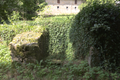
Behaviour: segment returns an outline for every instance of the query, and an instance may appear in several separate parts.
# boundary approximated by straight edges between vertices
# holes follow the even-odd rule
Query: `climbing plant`
[[[105,69],[113,71],[118,69],[120,67],[119,63],[120,59],[120,41],[119,43],[120,35],[120,27],[119,29],[120,23],[120,11],[119,7],[118,7],[112,3],[104,3],[102,4],[98,2],[91,3],[93,4],[88,5],[81,10],[76,16],[72,25],[70,32],[70,41],[72,42],[75,52],[77,58],[84,58],[89,52],[91,46],[97,49],[99,53],[98,57],[99,56],[101,60],[101,62],[97,64],[99,64],[99,66],[101,66]]]

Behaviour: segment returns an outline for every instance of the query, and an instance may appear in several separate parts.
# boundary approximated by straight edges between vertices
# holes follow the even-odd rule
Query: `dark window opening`
[[[57,0],[57,3],[60,3],[60,0]]]
[[[68,9],[68,6],[65,8]]]
[[[76,7],[75,8],[76,10]]]
[[[59,6],[57,6],[57,9],[59,9]]]
[[[75,4],[77,4],[77,0],[75,0]]]

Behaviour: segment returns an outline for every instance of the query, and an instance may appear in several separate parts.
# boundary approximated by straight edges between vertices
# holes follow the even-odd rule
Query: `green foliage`
[[[99,68],[95,67],[92,67],[94,68],[89,69],[89,71],[85,73],[86,74],[82,77],[85,78],[87,80],[91,79],[96,80],[104,80],[102,79],[107,80],[109,80],[109,73],[102,70],[98,67]]]
[[[49,60],[45,62],[45,65],[41,64],[43,63],[43,61],[37,62],[37,64],[30,63],[28,64],[24,64],[12,63],[11,60],[10,51],[4,42],[1,44],[0,42],[0,57],[1,55],[0,62],[0,79],[3,80],[41,80],[72,80],[70,79],[77,80],[88,80],[92,79],[99,80],[112,80],[110,79],[116,80],[119,80],[120,76],[118,73],[114,73],[106,72],[105,71],[101,69],[96,67],[92,68],[89,67],[86,61],[82,61],[78,60],[74,61],[65,61],[67,60],[62,61],[61,65],[54,64],[50,64],[53,63],[48,59]],[[15,35],[19,33],[30,31],[32,31],[39,32],[41,27],[47,28],[49,29],[51,35],[51,38],[55,38],[50,41],[50,42],[53,43],[51,46],[52,46],[51,50],[52,48],[53,50],[53,45],[57,46],[58,43],[61,42],[65,43],[66,46],[63,46],[63,44],[61,44],[60,46],[58,45],[59,52],[63,51],[67,49],[68,56],[70,51],[72,54],[72,43],[69,43],[68,45],[69,39],[69,30],[71,21],[66,18],[68,17],[64,16],[63,18],[64,20],[60,19],[63,17],[59,16],[58,20],[56,15],[55,17],[49,17],[40,19],[40,22],[28,21],[21,21],[17,22],[17,21],[13,24],[5,24],[0,26],[0,36],[2,37],[3,41],[7,41],[7,39],[11,39],[11,41],[13,37],[12,36],[14,32],[14,35]],[[58,31],[59,35],[55,31],[58,29],[61,31]],[[60,35],[63,31],[65,33],[62,35]],[[62,49],[61,50],[61,46],[64,48],[66,49]],[[50,51],[55,53],[53,54],[57,54],[53,51],[52,50]],[[10,32],[11,30],[15,31],[10,33]],[[58,27],[56,29],[55,27],[56,25]],[[53,29],[50,29],[49,28],[52,28],[53,25]],[[57,48],[54,49],[57,51]],[[62,39],[60,40],[58,41],[58,39]],[[56,41],[54,43],[52,41]],[[68,50],[71,49],[71,51]],[[54,36],[52,36],[53,35],[54,33]],[[66,20],[66,24],[65,22]],[[68,48],[66,48],[67,46]],[[58,57],[57,59],[59,59]],[[111,77],[111,79],[110,78],[109,77]],[[60,27],[62,28],[59,28]],[[65,32],[66,31],[68,32]],[[58,36],[60,37],[57,37]],[[78,62],[80,63],[77,63]],[[109,73],[109,76],[108,75]]]
[[[0,45],[0,57],[1,55],[0,62],[0,68],[4,66],[5,65],[7,65],[11,63],[11,60],[9,48],[7,46],[3,45],[0,43],[1,47]]]
[[[100,4],[109,3],[115,3],[115,1],[113,0],[84,0],[84,1],[80,6],[79,4],[79,9],[83,9],[81,8],[88,6],[86,5],[93,4],[95,2],[99,2]]]
[[[69,41],[68,36],[69,36],[68,32],[69,34],[69,27],[71,26],[70,22],[71,24],[71,20],[72,16],[54,16],[50,17],[40,16],[41,17],[37,17],[35,20],[35,23],[43,26],[48,29],[50,38],[49,39],[49,53],[51,56],[49,57],[59,59],[65,59],[68,54],[66,54],[66,52],[69,53],[69,51],[67,51],[67,47],[70,45],[68,45]],[[71,56],[72,58],[72,55]]]
[[[101,4],[97,2],[93,2],[95,3],[88,5],[81,10],[76,16],[72,26],[71,28],[70,35],[70,39],[73,44],[73,46],[76,52],[75,52],[77,55],[77,57],[82,57],[86,55],[88,53],[91,46],[95,47],[99,52],[99,55],[101,59],[101,63],[98,64],[108,70],[118,70],[119,66],[120,56],[119,52],[120,44],[119,40],[120,30],[119,28],[120,24],[120,11],[119,7],[118,7],[113,4],[109,3]]]
[[[10,42],[11,42],[15,35],[23,32],[30,31],[35,28],[32,27],[34,26],[26,25],[22,26],[24,25],[16,25],[15,26],[14,21],[12,25],[4,24],[6,25],[0,25],[0,35],[2,39],[3,40],[7,42],[7,46],[9,43]],[[24,23],[23,22],[23,24],[24,24]],[[36,28],[37,28],[37,27],[36,26]]]
[[[8,13],[10,15],[15,8],[18,8],[18,4],[17,6],[19,0],[1,0],[0,3],[0,21],[4,19],[5,20],[7,20]]]
[[[36,11],[39,11],[37,10],[41,11],[45,6],[46,5],[47,5],[44,0],[21,0],[22,4],[20,7],[20,13],[24,19],[33,19],[31,18],[37,16]]]
[[[16,21],[19,21],[21,17],[19,13],[20,12],[14,11],[10,14],[12,15],[8,15],[8,21],[13,25],[17,24],[16,23]],[[5,21],[3,21],[4,23],[5,25]]]
[[[71,24],[70,25],[70,20],[68,19],[66,19],[62,21],[56,21],[49,24],[49,34],[50,38],[49,43],[49,53],[58,59],[62,58],[65,59],[65,55],[66,57],[65,53],[68,46],[68,40],[67,42],[68,38],[68,31]]]
[[[8,20],[8,16],[10,16],[11,15],[13,11],[15,11],[19,12],[22,17],[21,19],[33,19],[31,18],[37,15],[36,11],[38,11],[38,8],[40,12],[45,6],[46,5],[47,5],[44,0],[1,0],[0,3],[0,22],[3,20]]]
[[[68,47],[66,51],[66,59],[69,60],[74,60],[75,58],[74,51],[72,45],[72,43],[68,43]],[[68,39],[67,39],[68,41],[70,40]]]

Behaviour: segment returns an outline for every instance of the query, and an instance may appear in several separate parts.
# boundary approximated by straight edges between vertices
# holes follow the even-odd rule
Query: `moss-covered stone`
[[[12,60],[15,61],[28,63],[29,62],[35,62],[36,60],[39,61],[43,59],[48,56],[48,51],[47,53],[48,48],[49,36],[50,35],[46,34],[46,32],[41,33],[33,32],[26,32],[19,34],[14,37],[12,42],[10,42],[10,47]]]

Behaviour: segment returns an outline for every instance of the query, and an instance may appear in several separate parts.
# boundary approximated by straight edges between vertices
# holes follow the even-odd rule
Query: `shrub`
[[[101,4],[97,2],[93,2],[95,3],[88,5],[81,10],[76,16],[72,25],[70,32],[70,40],[73,44],[74,49],[77,57],[85,57],[85,55],[89,52],[89,48],[92,46],[98,50],[99,51],[99,55],[101,59],[101,62],[98,64],[104,67],[106,69],[113,70],[117,70],[120,65],[119,66],[120,56],[120,41],[119,43],[120,35],[120,27],[119,29],[120,23],[120,11],[119,7],[118,7],[111,3],[105,3]]]
[[[50,38],[49,43],[49,52],[52,56],[53,58],[60,59],[65,59],[66,57],[65,58],[66,54],[65,53],[68,46],[68,42],[67,39],[68,41],[68,36],[69,34],[68,33],[70,25],[70,20],[66,19],[62,21],[57,21],[53,22],[50,24],[49,25],[48,29],[49,27],[49,34]]]
[[[68,46],[68,37],[69,33],[68,35],[69,31],[68,33],[71,23],[70,25],[70,21],[72,20],[68,19],[72,17],[70,16],[65,17],[67,16],[55,16],[51,17],[41,16],[39,17],[38,17],[35,19],[35,23],[38,25],[42,25],[42,27],[47,28],[49,32],[49,37],[50,35],[49,40],[49,49],[48,51],[50,55],[49,58],[60,59],[65,59],[66,57],[66,50]]]
[[[115,3],[115,1],[113,0],[83,0],[83,3],[79,5],[79,9],[81,9],[86,6],[90,4],[88,3],[94,3],[96,1],[102,4],[105,3]]]

